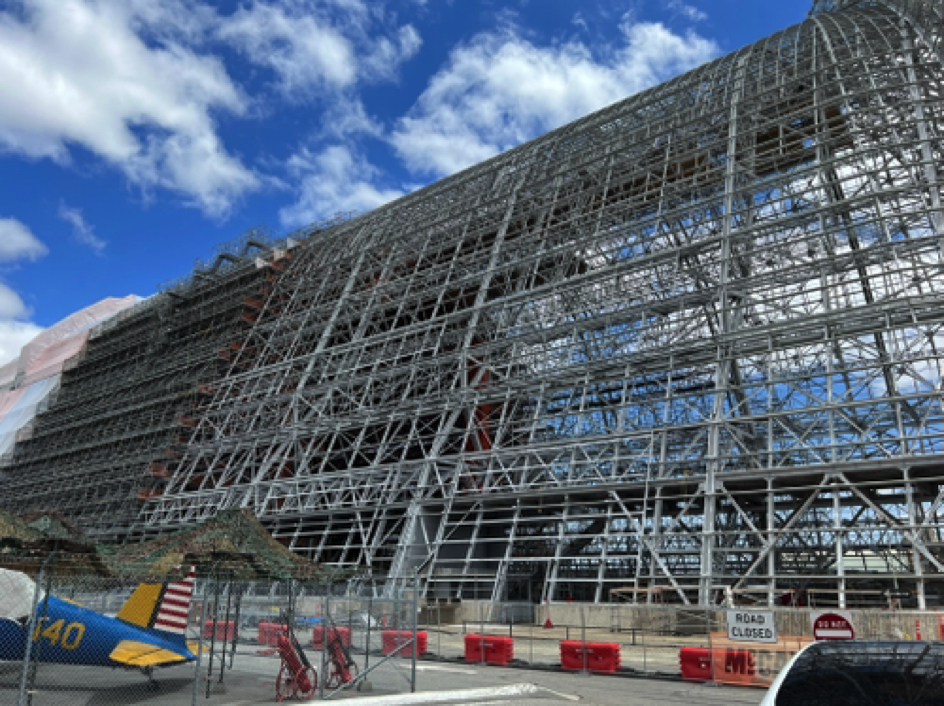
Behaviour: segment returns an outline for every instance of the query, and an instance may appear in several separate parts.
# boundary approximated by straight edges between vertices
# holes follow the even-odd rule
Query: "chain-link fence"
[[[539,606],[524,604],[498,604],[472,601],[424,606],[420,612],[419,634],[425,633],[429,651],[426,658],[535,668],[631,675],[650,675],[759,686],[769,684],[783,665],[804,646],[814,640],[814,620],[829,609],[784,608],[768,611],[774,619],[776,640],[769,644],[728,639],[728,610],[674,606],[564,603]],[[853,627],[855,640],[907,640],[936,641],[944,639],[944,611],[870,610],[839,610]]]
[[[427,603],[411,581],[393,589],[383,581],[327,579],[316,581],[247,581],[209,571],[191,575],[186,568],[161,579],[97,575],[92,564],[59,560],[53,555],[42,562],[19,567],[7,560],[0,572],[0,703],[27,706],[138,704],[180,705],[250,703],[338,698],[346,693],[394,694],[416,690],[417,659],[616,675],[648,675],[761,686],[768,684],[790,657],[814,639],[814,622],[822,610],[785,608],[768,611],[776,636],[765,644],[728,639],[729,612],[677,606],[562,603],[543,605],[478,601]],[[854,610],[839,611],[857,640],[944,640],[944,618],[938,611]]]
[[[40,563],[20,566],[7,560],[0,569],[0,704],[23,706],[158,704],[163,705],[291,702],[334,698],[345,690],[389,694],[416,690],[416,658],[427,649],[416,637],[417,593],[410,582],[395,589],[361,579],[353,591],[351,581],[241,581],[227,575],[194,575],[185,568],[163,578],[101,576],[52,556]]]

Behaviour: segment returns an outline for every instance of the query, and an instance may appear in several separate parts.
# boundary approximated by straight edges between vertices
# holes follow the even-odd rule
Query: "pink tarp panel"
[[[89,332],[93,327],[138,302],[139,298],[133,295],[122,298],[108,298],[71,315],[38,335],[21,349],[16,375],[35,380],[61,372],[63,363],[81,351],[85,344]]]
[[[83,350],[94,327],[141,300],[132,295],[121,299],[109,298],[75,313],[41,333],[21,349],[18,359],[0,367],[0,456],[12,449],[18,432],[31,422],[59,383],[59,376],[66,362],[78,355]]]
[[[68,338],[51,343],[48,347],[42,350],[35,356],[26,370],[25,376],[21,384],[26,385],[38,380],[60,373],[66,361],[79,354],[85,346],[90,332],[86,330],[73,335]]]
[[[18,363],[18,359],[15,359],[0,367],[0,388],[4,388],[10,386],[15,380]]]

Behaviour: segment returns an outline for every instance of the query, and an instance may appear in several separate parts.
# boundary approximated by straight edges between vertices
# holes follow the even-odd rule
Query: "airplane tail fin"
[[[155,584],[141,583],[117,614],[118,619],[143,628],[152,629],[183,638],[186,631],[188,615],[195,583],[195,567],[191,566],[189,573],[186,577],[177,581]]]

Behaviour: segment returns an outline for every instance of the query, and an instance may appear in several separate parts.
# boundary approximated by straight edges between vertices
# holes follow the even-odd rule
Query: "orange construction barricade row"
[[[753,644],[729,641],[725,634],[711,633],[711,648],[691,647],[681,647],[679,656],[682,678],[691,681],[710,681],[727,684],[761,687],[769,687],[783,666],[812,639],[805,637],[781,637],[777,644]]]

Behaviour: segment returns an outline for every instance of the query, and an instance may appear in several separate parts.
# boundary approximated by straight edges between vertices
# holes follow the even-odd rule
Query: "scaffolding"
[[[237,347],[271,281],[271,266],[260,258],[277,261],[284,245],[257,229],[233,243],[222,245],[212,262],[198,262],[191,277],[165,284],[161,292],[93,329],[86,349],[65,363],[60,387],[35,421],[19,433],[13,452],[0,459],[0,476],[5,491],[0,506],[20,512],[61,510],[101,539],[120,539],[139,512],[141,504],[158,492],[175,456],[175,444],[187,440],[186,432],[196,423],[192,415],[211,388],[208,384],[226,372],[232,345]]]
[[[68,483],[38,460],[66,506],[113,536],[133,540],[205,520],[223,508],[248,507],[290,548],[316,561],[385,574],[391,586],[419,575],[430,599],[607,601],[613,588],[650,600],[707,605],[723,600],[726,587],[772,605],[808,592],[831,595],[839,608],[872,590],[908,596],[920,609],[944,601],[942,352],[944,341],[944,217],[939,166],[944,162],[944,13],[938,0],[819,1],[806,21],[367,214],[302,237],[263,257],[245,286],[257,288],[249,318],[231,287],[216,300],[243,328],[218,334],[204,350],[194,336],[167,338],[175,359],[204,360],[226,342],[226,355],[180,388],[193,409],[161,416],[161,437],[142,452],[139,412],[126,404],[119,423],[134,431],[134,453],[171,450],[136,506],[96,505],[93,466],[75,463]],[[84,417],[92,380],[115,385],[104,339],[81,377],[64,382],[61,403],[42,418]],[[146,346],[157,324],[127,320],[111,336]],[[53,454],[37,437],[15,454]],[[108,476],[137,493],[140,473]],[[34,499],[33,478],[16,493]]]

